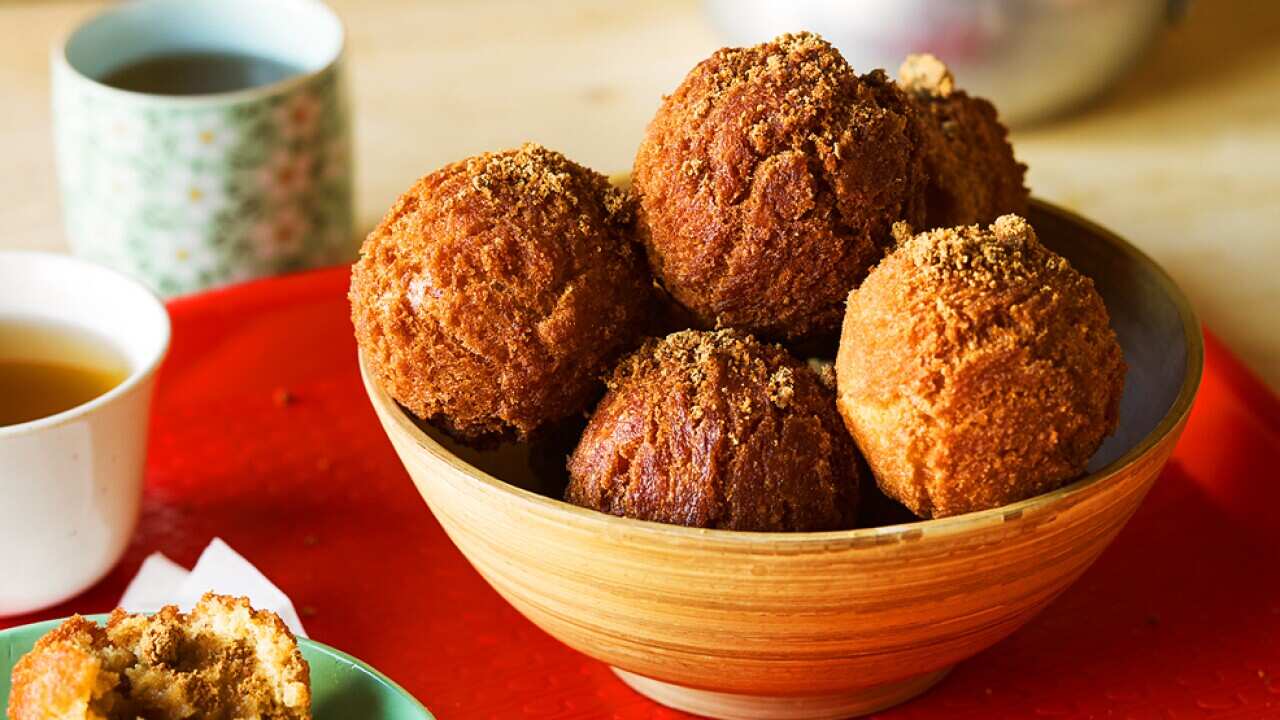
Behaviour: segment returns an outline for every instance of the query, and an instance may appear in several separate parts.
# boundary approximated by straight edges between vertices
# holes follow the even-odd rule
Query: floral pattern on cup
[[[61,68],[55,74],[55,121],[57,128],[59,173],[67,231],[73,252],[145,279],[160,295],[173,296],[253,278],[350,261],[359,245],[353,233],[350,136],[341,66],[336,64],[274,93],[252,94],[226,102],[172,103],[97,86]]]

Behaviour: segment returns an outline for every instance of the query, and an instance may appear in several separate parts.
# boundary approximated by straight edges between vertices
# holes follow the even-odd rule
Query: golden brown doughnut
[[[813,531],[849,528],[855,523],[859,473],[856,451],[836,412],[833,394],[810,368],[776,345],[763,344],[741,331],[689,331],[650,341],[620,364],[608,382],[609,390],[596,409],[568,465],[571,479],[565,497],[571,503],[616,515],[695,527],[761,531]]]
[[[1024,183],[1025,166],[1016,160],[1007,138],[1007,129],[1000,123],[995,108],[985,99],[972,97],[955,87],[954,79],[946,66],[933,55],[909,55],[899,70],[899,82],[918,108],[924,132],[924,162],[929,180],[925,190],[926,226],[935,228],[989,223],[1002,214],[1026,215],[1029,193]]]
[[[918,109],[881,70],[858,77],[836,50],[814,34],[795,34],[753,47],[721,49],[696,66],[661,106],[648,127],[634,162],[633,186],[640,200],[639,230],[653,270],[669,293],[693,312],[702,327],[733,327],[773,339],[792,339],[837,330],[846,294],[890,245],[890,228],[895,221],[923,222],[924,174]]]
[[[836,365],[839,409],[882,490],[922,517],[940,517],[1000,506],[1048,491],[1081,474],[1104,437],[1115,431],[1126,365],[1105,307],[1091,280],[1039,243],[1032,228],[1019,216],[1002,216],[988,230],[973,226],[931,231],[912,236],[904,225],[895,229],[904,241],[850,294]]]
[[[445,167],[422,178],[405,193],[366,240],[353,271],[349,296],[357,340],[382,387],[403,406],[465,440],[510,435],[524,437],[545,424],[585,410],[602,389],[599,377],[625,352],[637,343],[651,312],[651,279],[632,237],[633,201],[602,176],[540,146],[528,144],[518,149],[480,155]]]

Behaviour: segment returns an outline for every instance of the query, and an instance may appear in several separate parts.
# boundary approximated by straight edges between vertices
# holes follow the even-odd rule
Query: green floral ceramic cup
[[[353,232],[350,132],[342,71],[343,29],[334,13],[317,0],[140,0],[111,8],[74,30],[53,52],[55,138],[65,225],[73,252],[140,277],[162,295],[173,296],[262,276],[348,261],[354,257],[359,243]],[[180,53],[231,53],[273,60],[297,71],[278,82],[234,91],[199,95],[157,95],[121,90],[100,82],[114,71],[147,58]]]

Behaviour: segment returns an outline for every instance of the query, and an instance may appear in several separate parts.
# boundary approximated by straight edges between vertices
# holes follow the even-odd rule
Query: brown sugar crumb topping
[[[791,85],[796,75],[804,79],[808,88],[808,95],[793,90],[787,94],[788,108],[791,114],[798,116],[810,110],[814,100],[828,99],[836,95],[840,86],[853,80],[854,74],[837,50],[818,35],[810,33],[783,34],[769,43],[746,48],[724,48],[716,52],[710,60],[713,91],[699,100],[700,104],[715,105],[720,96],[735,86],[745,83],[773,83],[779,85]],[[698,106],[695,117],[706,111]]]
[[[724,329],[715,331],[686,330],[671,334],[664,339],[651,339],[639,350],[623,360],[606,383],[611,390],[617,387],[629,377],[677,367],[691,386],[700,386],[707,378],[707,368],[712,367],[717,359],[737,367],[758,369],[762,375],[772,372],[768,382],[769,399],[779,408],[785,408],[794,395],[794,374],[791,368],[783,366],[770,371],[760,355],[760,348],[767,346],[751,336],[733,329]],[[750,407],[743,407],[744,412],[750,411]]]
[[[769,402],[779,409],[787,409],[795,397],[797,380],[794,369],[786,365],[773,366],[760,355],[761,348],[766,346],[751,336],[732,329],[724,329],[712,332],[689,330],[674,333],[663,340],[651,339],[644,348],[628,357],[621,363],[608,383],[610,389],[616,388],[627,378],[666,368],[678,368],[690,386],[699,387],[707,378],[707,369],[718,359],[733,366],[748,369],[762,379],[767,376],[766,391]],[[752,413],[753,407],[750,397],[739,399],[738,409],[744,413]]]
[[[899,221],[893,224],[891,230],[891,234],[896,246],[900,246],[908,242],[914,237],[915,233],[914,229],[909,222]]]
[[[941,280],[958,281],[971,286],[1000,287],[1033,279],[1044,273],[1066,269],[1066,260],[1050,252],[1039,243],[1031,226],[1021,216],[1003,215],[986,230],[977,225],[938,229],[918,234],[904,242],[899,249],[916,267],[928,275]]]
[[[947,66],[935,56],[925,53],[908,55],[899,68],[899,84],[904,90],[917,96],[943,98],[950,96],[955,91],[955,80]]]
[[[816,375],[821,385],[829,390],[834,390],[837,385],[834,362],[828,359],[820,358],[809,358],[805,363]]]
[[[588,172],[559,153],[535,143],[526,143],[517,149],[501,152],[487,152],[464,161],[472,190],[495,202],[515,203],[516,207],[535,206],[558,201],[570,206],[578,205],[583,185],[589,183],[608,183],[602,176]],[[632,210],[628,192],[608,185],[603,194],[604,208],[612,222],[625,223],[629,221]]]
[[[768,385],[768,396],[775,406],[781,409],[786,409],[790,404],[795,392],[794,380],[795,382],[794,371],[789,367],[784,366],[779,368],[771,375]]]

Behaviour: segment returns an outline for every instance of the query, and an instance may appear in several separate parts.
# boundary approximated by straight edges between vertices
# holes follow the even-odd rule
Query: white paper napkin
[[[189,572],[160,553],[154,553],[145,560],[120,601],[120,606],[130,613],[155,612],[165,605],[175,604],[183,611],[189,611],[205,592],[248,597],[254,609],[274,611],[296,636],[307,637],[299,617],[290,599],[252,564],[219,538],[214,538],[202,553],[193,569]]]

